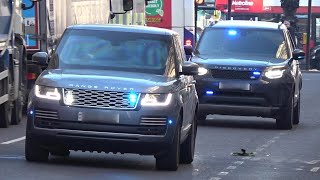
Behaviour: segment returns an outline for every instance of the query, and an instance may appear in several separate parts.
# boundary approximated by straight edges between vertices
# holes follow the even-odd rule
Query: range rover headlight
[[[146,94],[141,101],[141,105],[144,106],[167,106],[171,103],[172,95],[173,94]]]
[[[35,95],[40,98],[53,100],[57,100],[57,101],[61,99],[61,95],[58,90],[58,89],[53,87],[49,87],[43,86],[35,85]]]
[[[267,78],[272,79],[277,79],[282,77],[285,70],[286,69],[280,68],[270,68],[272,69],[267,69],[264,74]]]

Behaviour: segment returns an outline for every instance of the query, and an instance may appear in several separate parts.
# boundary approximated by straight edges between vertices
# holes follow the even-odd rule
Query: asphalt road
[[[150,156],[107,154],[72,152],[69,158],[50,157],[49,163],[29,163],[24,160],[24,150],[25,120],[19,126],[12,126],[8,129],[0,129],[0,179],[8,180],[17,179],[60,179],[105,179],[118,180],[156,179],[211,180],[228,179],[235,180],[265,180],[269,179],[294,180],[320,180],[320,73],[304,74],[304,81],[302,95],[301,124],[290,131],[276,130],[274,119],[267,119],[248,117],[210,116],[205,124],[199,126],[196,144],[196,156],[193,165],[181,165],[177,172],[156,171],[155,166],[155,159]],[[255,154],[251,156],[233,156],[232,153],[239,152],[242,148]]]

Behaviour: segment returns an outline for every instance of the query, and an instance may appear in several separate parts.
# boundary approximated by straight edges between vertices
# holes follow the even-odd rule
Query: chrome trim
[[[74,135],[82,135],[84,136],[88,134],[93,135],[105,136],[109,136],[105,138],[110,138],[111,135],[112,136],[115,138],[119,137],[124,138],[128,137],[129,138],[148,138],[152,137],[157,138],[161,138],[165,137],[166,134],[162,135],[144,135],[138,134],[120,133],[103,132],[89,131],[74,130],[58,129],[51,129],[41,128],[33,126],[35,130],[40,130],[54,132],[58,135],[60,134],[58,133],[74,133]]]
[[[104,109],[119,110],[131,110],[136,109],[140,100],[141,94],[142,93],[137,93],[138,95],[137,99],[138,99],[134,107],[130,108],[118,108],[112,107],[114,108],[107,107],[103,107],[91,106],[75,105],[67,105],[65,102],[65,89],[70,89],[68,88],[62,88],[62,96],[64,105],[72,107],[80,107],[91,108]],[[105,91],[108,92],[118,92],[120,91]],[[84,90],[82,89],[74,89],[77,90]],[[88,89],[88,90],[93,91],[92,89]],[[120,92],[122,93],[128,93],[126,92]]]
[[[140,121],[140,125],[151,126],[166,126],[167,124],[167,118],[161,118],[149,117],[151,118],[146,117],[142,117]]]

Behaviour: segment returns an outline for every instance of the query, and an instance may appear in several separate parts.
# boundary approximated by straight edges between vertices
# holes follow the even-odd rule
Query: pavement
[[[181,165],[176,172],[159,171],[155,170],[155,159],[151,156],[143,156],[128,154],[103,154],[84,152],[71,152],[70,158],[63,158],[51,156],[47,163],[29,163],[24,158],[24,142],[26,119],[19,125],[4,129],[0,129],[0,179],[9,180],[21,179],[25,180],[34,179],[58,180],[71,179],[85,179],[136,180],[140,179],[167,180],[239,180],[320,180],[320,111],[319,107],[320,97],[320,73],[303,73],[303,83],[301,107],[301,123],[290,130],[276,130],[275,120],[252,117],[239,117],[210,115],[206,122],[199,126],[196,144],[196,156],[192,165]],[[250,156],[236,156],[231,153],[241,152],[243,148],[249,153],[254,153]]]

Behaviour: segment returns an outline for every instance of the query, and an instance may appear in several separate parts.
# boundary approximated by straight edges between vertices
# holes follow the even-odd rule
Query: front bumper
[[[282,80],[280,79],[268,81],[262,79],[252,80],[238,80],[232,79],[228,80],[224,79],[214,79],[211,77],[202,77],[198,76],[196,86],[200,102],[199,109],[199,114],[211,114],[234,115],[247,116],[270,117],[274,117],[278,114],[279,110],[287,106],[289,97],[293,94],[292,89],[294,81],[290,79]],[[219,87],[219,83],[233,83],[249,85],[250,88],[245,90],[237,89],[222,89]]]
[[[43,100],[31,95],[28,107],[27,138],[33,139],[42,146],[48,149],[65,148],[72,150],[114,152],[128,153],[147,154],[155,155],[164,152],[172,142],[176,128],[176,122],[180,109],[178,104],[166,107],[138,107],[134,110],[113,110],[94,108],[73,107],[62,105],[61,102],[50,100]]]

